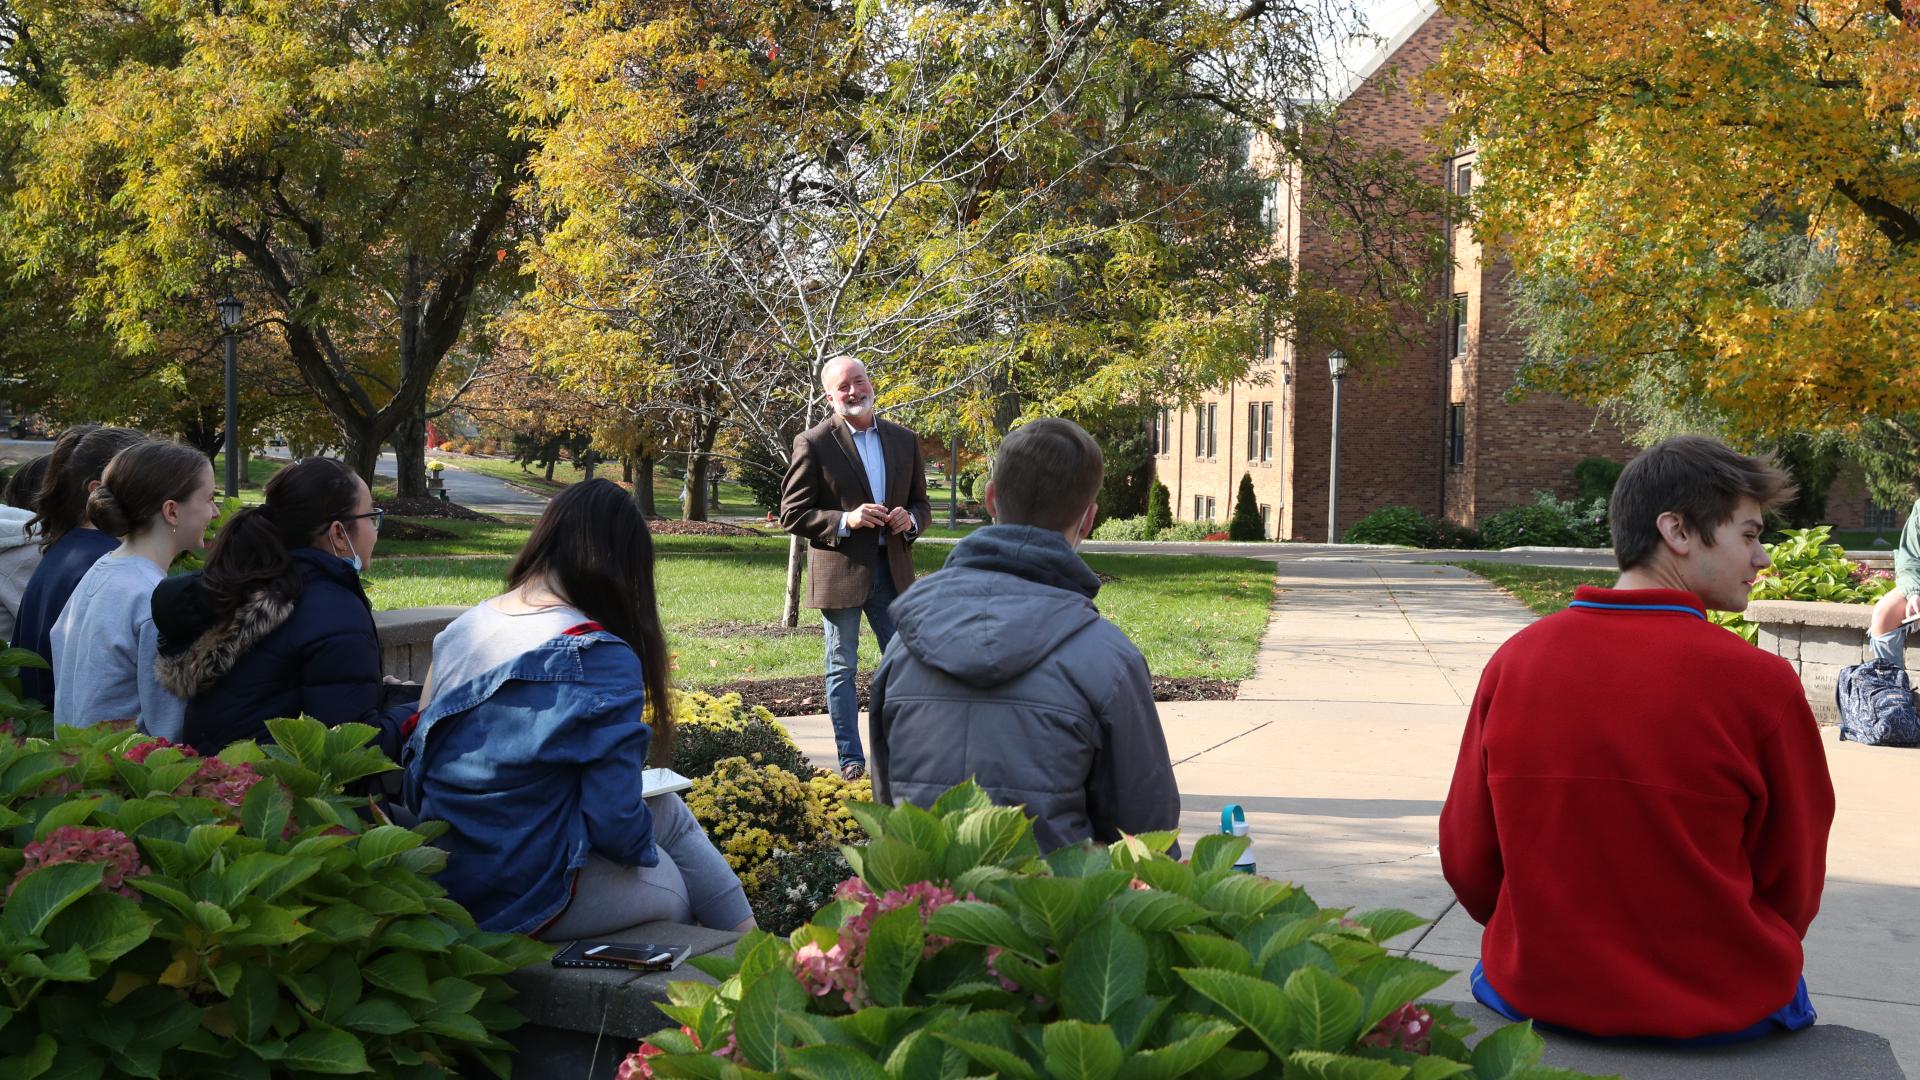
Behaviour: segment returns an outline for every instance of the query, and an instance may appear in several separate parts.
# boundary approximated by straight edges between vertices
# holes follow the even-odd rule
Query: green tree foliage
[[[1146,515],[1149,535],[1156,535],[1161,531],[1172,526],[1173,522],[1170,492],[1164,484],[1156,480],[1152,485]]]
[[[1437,528],[1417,508],[1410,506],[1390,506],[1373,511],[1348,528],[1342,542],[1353,544],[1392,544],[1423,548],[1436,546]]]
[[[1149,487],[1152,482],[1153,453],[1151,432],[1148,426],[1151,410],[1134,407],[1115,410],[1088,428],[1102,449],[1104,472],[1098,499],[1100,521],[1138,516],[1145,511]]]
[[[444,0],[384,0],[346,5],[290,0],[214,5],[161,2],[9,0],[0,64],[28,75],[0,96],[0,130],[18,137],[2,234],[27,278],[66,300],[68,325],[104,328],[112,351],[137,357],[162,352],[184,303],[198,311],[229,282],[258,299],[258,332],[271,335],[333,422],[353,467],[369,479],[382,444],[391,439],[401,456],[401,494],[418,494],[424,483],[424,430],[429,390],[512,243],[517,177],[530,145],[517,136],[468,31],[455,25]]]
[[[1228,539],[1235,541],[1261,541],[1267,539],[1250,474],[1243,473],[1238,489],[1233,513],[1228,526]]]

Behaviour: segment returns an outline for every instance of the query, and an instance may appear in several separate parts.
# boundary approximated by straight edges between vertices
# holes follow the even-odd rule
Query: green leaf
[[[15,956],[8,966],[9,973],[25,978],[65,982],[89,982],[95,977],[91,962],[83,950],[76,946],[60,952],[26,953]]]
[[[1337,974],[1339,967],[1329,950],[1316,942],[1310,941],[1272,952],[1260,967],[1260,975],[1274,984],[1283,984],[1298,970],[1309,967],[1316,967],[1330,974]]]
[[[1534,1032],[1530,1023],[1516,1023],[1501,1027],[1487,1036],[1472,1051],[1472,1061],[1477,1080],[1505,1080],[1520,1069],[1538,1063],[1544,1051],[1544,1041]]]
[[[83,895],[51,921],[42,935],[50,948],[56,951],[79,948],[94,962],[109,963],[149,940],[155,921],[142,912],[138,904],[118,895],[94,891]]]
[[[820,1045],[802,1047],[787,1051],[785,1069],[804,1080],[888,1080],[888,1074],[868,1056],[846,1046]]]
[[[431,1001],[431,996],[425,967],[420,954],[412,952],[392,952],[378,957],[363,967],[367,982],[410,998]]]
[[[1293,892],[1289,886],[1255,875],[1230,873],[1205,890],[1199,902],[1210,910],[1248,917],[1257,915],[1285,900]]]
[[[807,1005],[807,994],[789,969],[782,967],[769,972],[743,989],[735,1017],[734,1032],[741,1052],[755,1068],[770,1071],[778,1067],[780,1049],[784,1040],[779,1015],[782,1011],[804,1012]]]
[[[236,1035],[243,1043],[252,1044],[266,1040],[278,1010],[279,1000],[279,988],[270,970],[265,965],[248,965],[240,975],[231,998],[231,1008],[236,1028]]]
[[[1158,860],[1137,864],[1133,874],[1156,890],[1193,898],[1197,893],[1196,877],[1190,864],[1165,860]]]
[[[343,902],[329,905],[313,912],[305,920],[306,924],[315,934],[328,941],[338,943],[361,941],[370,938],[379,927],[379,919],[358,905]]]
[[[268,904],[257,899],[247,901],[239,910],[246,917],[246,926],[232,929],[225,937],[226,944],[236,946],[276,946],[289,944],[312,932],[309,927],[301,924],[294,912],[284,907]]]
[[[937,798],[932,807],[932,814],[943,818],[962,811],[988,809],[993,806],[992,799],[980,785],[971,778],[949,789]]]
[[[102,801],[100,796],[60,802],[48,808],[36,822],[33,837],[35,841],[44,840],[53,831],[58,828],[81,825],[90,817],[95,807]]]
[[[37,1080],[52,1068],[60,1045],[51,1035],[42,1033],[35,1036],[33,1046],[24,1052],[0,1058],[0,1075],[19,1080]]]
[[[1061,946],[1071,940],[1078,927],[1081,893],[1085,885],[1081,880],[1029,877],[1015,880],[1011,886],[1020,903],[1018,917],[1023,928],[1050,944]]]
[[[1288,1058],[1288,1076],[1293,1078],[1297,1074],[1305,1080],[1402,1080],[1410,1074],[1408,1067],[1385,1061],[1319,1051],[1303,1051],[1295,1053]]]
[[[1410,1080],[1446,1080],[1472,1072],[1472,1067],[1468,1064],[1435,1056],[1424,1056],[1418,1058],[1413,1065]]]
[[[296,764],[319,773],[325,770],[326,728],[318,721],[308,717],[268,720],[267,725],[277,747],[287,752]]]
[[[1055,1080],[1112,1080],[1120,1070],[1124,1053],[1109,1027],[1070,1020],[1060,1020],[1048,1025],[1044,1033],[1045,1066],[1049,1077]]]
[[[893,809],[870,802],[854,802],[847,804],[848,809],[869,837],[879,837],[885,835],[886,822],[890,819]]]
[[[1218,969],[1175,968],[1175,974],[1197,991],[1247,1028],[1278,1057],[1284,1058],[1293,1048],[1294,1038],[1291,1010],[1285,995],[1272,985],[1252,977]]]
[[[1428,924],[1431,920],[1400,909],[1379,909],[1360,913],[1352,918],[1370,931],[1375,942],[1385,942],[1399,935]]]
[[[246,835],[264,839],[277,839],[281,834],[292,813],[293,801],[291,794],[280,781],[267,779],[253,785],[242,802],[241,811],[242,828]]]
[[[972,944],[996,946],[1038,961],[1045,960],[1045,950],[1018,926],[1012,915],[996,905],[975,901],[959,901],[945,906],[938,910],[926,924],[929,933]]]
[[[1205,874],[1220,870],[1231,870],[1240,856],[1251,846],[1251,839],[1247,837],[1236,837],[1219,833],[1213,833],[1203,836],[1195,842],[1189,861],[1196,873]]]
[[[1020,808],[996,806],[965,811],[947,820],[952,837],[946,858],[947,868],[1006,863],[1018,856],[1038,856],[1038,848],[1033,838],[1031,822]]]
[[[279,1063],[283,1068],[325,1074],[353,1074],[371,1071],[362,1043],[350,1034],[337,1028],[314,1027],[292,1039]]]
[[[0,918],[9,930],[20,937],[38,937],[55,916],[99,885],[104,871],[103,865],[90,863],[64,863],[39,868],[16,880]]]
[[[1182,950],[1196,965],[1229,971],[1239,974],[1252,975],[1253,967],[1245,949],[1233,940],[1202,933],[1177,933],[1172,936]]]
[[[457,939],[457,932],[443,922],[427,917],[395,919],[375,939],[376,948],[406,948],[435,953],[443,951]]]
[[[1208,911],[1193,901],[1179,894],[1152,889],[1148,890],[1128,889],[1107,902],[1125,924],[1143,933],[1159,933],[1184,928],[1206,921],[1210,916]]]
[[[386,865],[401,853],[420,846],[425,838],[407,829],[391,825],[382,825],[372,829],[361,837],[356,849],[361,865],[371,868]]]
[[[875,840],[865,847],[864,876],[875,892],[898,890],[914,882],[928,880],[934,877],[937,866],[929,854],[909,842],[889,835]]]
[[[1285,996],[1295,1005],[1293,1027],[1305,1049],[1331,1051],[1348,1046],[1360,1032],[1362,1002],[1359,992],[1336,977],[1316,967],[1308,966],[1295,971],[1288,979],[1284,987]]]
[[[925,949],[925,935],[918,905],[909,905],[879,915],[870,927],[862,970],[863,980],[874,1002],[883,1006],[900,1006]]]
[[[1369,1030],[1390,1012],[1435,990],[1451,977],[1451,973],[1427,963],[1404,957],[1388,956],[1362,965],[1348,974],[1347,981],[1362,994],[1363,1008],[1360,1027],[1362,1031]]]
[[[910,803],[901,803],[888,819],[886,837],[890,839],[903,840],[926,854],[933,866],[941,866],[949,844],[948,825],[938,817]]]
[[[1067,1018],[1092,1023],[1104,1023],[1127,1002],[1146,993],[1147,951],[1140,937],[1109,913],[1078,934],[1066,951],[1062,985],[1062,1012]]]
[[[196,869],[206,864],[216,852],[238,833],[238,826],[206,824],[194,827],[189,833],[186,843],[186,855],[190,866]]]
[[[1210,1060],[1229,1043],[1239,1030],[1234,1025],[1218,1020],[1210,1020],[1193,1032],[1161,1047],[1130,1054],[1120,1069],[1119,1080],[1172,1080],[1190,1073]]]
[[[935,1037],[959,1050],[968,1057],[996,1073],[1019,1080],[1041,1080],[1041,1073],[1019,1055],[1010,1049],[942,1032],[935,1032]]]

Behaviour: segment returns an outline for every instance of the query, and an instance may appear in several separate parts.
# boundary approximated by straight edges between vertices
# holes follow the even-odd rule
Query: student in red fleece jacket
[[[1770,563],[1760,540],[1763,512],[1793,494],[1785,474],[1708,439],[1689,436],[1661,442],[1634,459],[1621,474],[1609,507],[1620,578],[1617,589],[1579,588],[1571,606],[1514,635],[1492,658],[1477,689],[1439,828],[1443,871],[1464,909],[1486,927],[1472,985],[1477,999],[1505,1015],[1594,1034],[1729,1042],[1814,1022],[1802,978],[1802,940],[1819,907],[1834,800],[1821,738],[1792,666],[1707,621],[1705,610],[1743,611],[1755,576]]]

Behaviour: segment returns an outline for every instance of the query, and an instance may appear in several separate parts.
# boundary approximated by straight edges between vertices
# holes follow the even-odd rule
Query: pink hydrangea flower
[[[1397,1049],[1411,1054],[1424,1055],[1431,1051],[1432,1014],[1413,1003],[1408,1003],[1388,1014],[1366,1035],[1359,1040],[1362,1046],[1381,1049]]]
[[[92,829],[79,826],[64,826],[54,830],[44,839],[25,846],[23,866],[8,890],[8,897],[24,876],[42,867],[66,863],[96,863],[105,866],[100,888],[138,901],[142,896],[127,884],[128,879],[150,874],[151,870],[141,862],[138,849],[126,834],[111,828]]]
[[[856,1007],[860,994],[860,981],[858,972],[853,969],[844,945],[838,944],[824,951],[815,943],[811,942],[797,950],[793,960],[794,973],[811,996],[822,997],[837,993],[849,1007]]]
[[[248,791],[263,778],[247,763],[229,765],[217,758],[205,758],[196,774],[186,782],[177,793],[183,796],[209,798],[236,808],[240,806]]]
[[[136,763],[143,763],[153,752],[165,748],[177,749],[185,758],[194,758],[199,756],[194,747],[174,743],[164,738],[156,738],[137,744],[127,749],[123,756],[126,760]]]

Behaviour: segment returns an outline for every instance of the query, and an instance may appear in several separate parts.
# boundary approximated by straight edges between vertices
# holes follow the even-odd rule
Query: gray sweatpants
[[[753,916],[739,879],[677,794],[666,794],[645,800],[653,816],[654,841],[659,861],[654,867],[628,867],[594,853],[578,874],[571,903],[535,936],[543,940],[562,941],[591,938],[650,921],[692,922],[714,929],[731,929]]]

